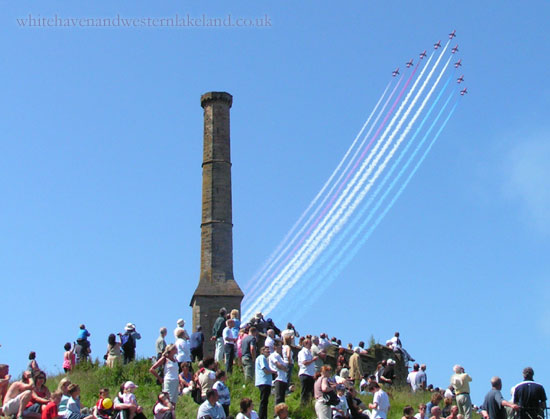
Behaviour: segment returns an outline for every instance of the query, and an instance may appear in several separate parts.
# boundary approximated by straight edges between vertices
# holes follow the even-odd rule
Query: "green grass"
[[[98,361],[79,365],[69,375],[70,380],[81,386],[81,403],[83,407],[93,407],[97,401],[99,389],[105,387],[110,389],[111,398],[115,397],[119,389],[120,384],[129,380],[133,381],[139,386],[135,391],[139,404],[143,407],[146,417],[153,418],[152,409],[157,399],[160,388],[152,374],[148,373],[151,363],[149,359],[141,359],[128,365],[115,367],[111,369],[100,365]],[[231,401],[230,413],[235,416],[239,411],[239,402],[241,398],[248,397],[254,401],[255,411],[259,405],[259,392],[254,386],[252,382],[244,382],[244,377],[239,367],[235,366],[232,374],[226,383],[231,391]],[[430,393],[423,393],[411,394],[408,387],[386,389],[390,397],[391,405],[389,419],[401,419],[404,406],[410,404],[417,410],[418,403],[430,401]],[[289,407],[292,419],[312,419],[316,418],[312,402],[305,406],[300,406],[300,384],[297,374],[297,368],[295,365],[292,382],[296,385],[296,391],[286,397],[286,403]],[[178,402],[176,413],[178,419],[188,418],[192,419],[196,418],[198,406],[189,396],[181,396]],[[64,374],[48,378],[47,386],[53,391],[56,387],[60,379],[67,375]],[[359,396],[366,403],[372,401],[372,396]],[[274,397],[270,397],[269,412],[273,412],[273,403]]]

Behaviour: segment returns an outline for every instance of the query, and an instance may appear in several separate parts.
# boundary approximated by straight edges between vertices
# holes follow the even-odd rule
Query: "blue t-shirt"
[[[80,329],[77,338],[77,340],[83,339],[83,340],[90,336],[90,333],[85,329]]]
[[[256,358],[255,367],[255,385],[258,386],[263,385],[267,385],[272,386],[272,375],[271,371],[269,367],[268,359],[262,354]],[[264,369],[267,369],[268,373],[265,372]]]

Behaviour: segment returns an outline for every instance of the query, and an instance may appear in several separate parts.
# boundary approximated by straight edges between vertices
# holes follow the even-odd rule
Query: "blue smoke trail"
[[[453,107],[439,129],[429,145],[409,175],[385,209],[378,217],[361,239],[345,256],[345,258],[336,266],[335,270],[330,273],[333,263],[326,267],[325,273],[328,273],[328,277],[315,288],[312,293],[307,295],[309,304],[293,304],[294,308],[298,308],[298,311],[293,312],[293,317],[298,317],[302,315],[304,310],[310,307],[313,302],[317,300],[320,295],[338,276],[354,257],[387,213],[393,206],[416,172],[437,140],[456,108],[458,101]],[[386,197],[406,170],[432,131],[448,105],[455,92],[449,96],[440,112],[432,123],[428,130],[411,155],[409,159],[372,210],[367,218],[356,231],[354,235],[340,251],[333,261],[338,262],[344,253],[366,226],[376,211],[380,206]]]
[[[369,195],[366,203],[354,218],[337,237],[334,242],[320,258],[296,285],[293,291],[294,296],[291,300],[296,301],[301,299],[301,295],[300,291],[306,286],[313,287],[322,280],[323,274],[318,277],[314,276],[320,268],[326,268],[326,272],[337,262],[341,256],[342,252],[335,258],[330,259],[328,266],[326,265],[332,255],[351,232],[355,231],[359,234],[355,229],[356,224],[361,221],[362,217],[388,181],[393,173],[397,168],[430,116],[451,81],[455,77],[452,73],[443,86],[413,135],[395,161],[391,166],[381,182],[377,187],[373,194]],[[366,220],[370,220],[374,214],[372,212]],[[349,243],[344,247],[344,251],[351,244]],[[308,281],[306,278],[314,277]],[[366,226],[364,222],[362,229]],[[395,184],[395,180],[391,187]],[[413,156],[408,159],[412,159]]]

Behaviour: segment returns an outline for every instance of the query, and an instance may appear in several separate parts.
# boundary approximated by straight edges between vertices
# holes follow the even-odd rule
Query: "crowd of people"
[[[259,394],[259,404],[256,412],[252,399],[244,398],[239,401],[237,419],[289,419],[289,408],[285,402],[287,395],[297,390],[292,375],[295,364],[300,385],[300,401],[304,406],[313,403],[317,419],[387,419],[390,405],[387,389],[397,384],[396,361],[392,358],[381,360],[372,371],[365,371],[361,357],[369,352],[362,341],[355,347],[350,344],[345,348],[337,338],[329,339],[326,334],[301,336],[290,322],[283,331],[259,312],[246,323],[241,323],[237,309],[229,312],[222,308],[208,337],[199,325],[191,335],[185,330],[185,320],[179,319],[173,332],[174,342],[167,344],[168,329],[162,326],[155,344],[155,355],[149,371],[161,387],[153,412],[155,419],[175,419],[175,410],[180,397],[185,397],[185,403],[198,403],[197,419],[230,419],[231,391],[226,381],[236,367],[242,369],[245,380],[253,383]],[[100,389],[97,403],[89,410],[80,405],[80,387],[70,381],[70,374],[60,381],[57,390],[51,393],[46,386],[46,375],[38,365],[35,352],[31,352],[27,369],[18,381],[10,382],[9,366],[0,364],[0,415],[17,419],[147,419],[134,394],[137,385],[131,381],[122,382],[119,392],[111,399],[107,388]],[[440,389],[428,384],[425,364],[414,363],[406,379],[412,393],[426,394],[427,403],[418,405],[418,412],[410,405],[403,409],[403,419],[471,419],[475,410],[486,419],[537,419],[545,415],[546,397],[544,388],[533,380],[534,370],[528,367],[523,370],[523,381],[513,388],[511,401],[505,400],[501,394],[502,382],[497,376],[491,380],[491,387],[481,407],[472,406],[469,383],[473,380],[461,365],[455,365],[448,389]],[[134,361],[136,353],[136,343],[141,337],[133,323],[127,323],[123,333],[109,334],[104,358],[106,366],[111,368]],[[67,374],[79,363],[87,361],[91,353],[90,332],[81,324],[75,343],[64,344],[63,369]],[[403,347],[398,332],[385,344],[405,366],[415,361]],[[207,337],[215,343],[214,356],[204,356],[204,348]],[[358,395],[372,394],[373,401],[366,406]],[[268,412],[269,401],[273,396],[275,404],[274,412]],[[327,359],[329,352],[338,354],[335,361]],[[351,357],[345,355],[351,349]]]

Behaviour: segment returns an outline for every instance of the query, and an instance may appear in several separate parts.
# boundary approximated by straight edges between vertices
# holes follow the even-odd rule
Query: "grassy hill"
[[[147,359],[142,359],[128,365],[111,368],[100,366],[99,362],[82,364],[69,374],[70,380],[81,386],[81,402],[83,407],[93,407],[97,401],[99,388],[108,387],[112,398],[117,394],[120,384],[129,380],[134,381],[139,387],[135,392],[139,403],[144,409],[146,417],[153,418],[152,409],[157,399],[160,388],[155,379],[149,372],[151,362]],[[227,384],[231,392],[231,404],[230,413],[235,416],[239,411],[239,403],[242,397],[250,397],[254,402],[255,411],[259,405],[259,391],[250,383],[245,383],[241,370],[235,366]],[[410,404],[416,409],[419,403],[430,401],[430,393],[411,394],[408,388],[392,388],[386,390],[390,396],[391,404],[389,419],[401,419],[404,405]],[[309,406],[300,406],[300,384],[297,374],[297,366],[293,372],[293,382],[296,386],[296,391],[285,398],[289,406],[291,417],[295,419],[316,419],[312,401]],[[189,396],[183,396],[179,398],[176,414],[177,418],[196,418],[198,406]],[[53,391],[57,386],[60,379],[67,375],[64,374],[48,378],[47,385]],[[372,396],[360,396],[365,403],[372,401]],[[270,400],[269,412],[273,412],[273,396]]]

